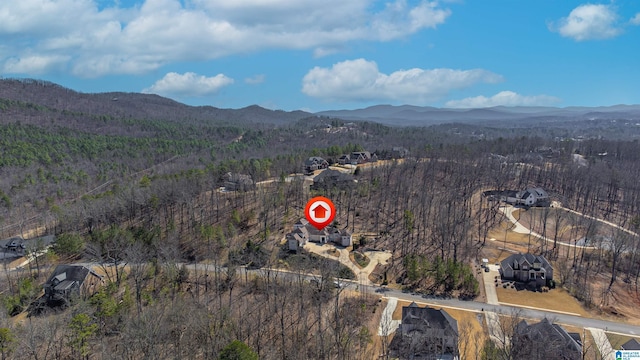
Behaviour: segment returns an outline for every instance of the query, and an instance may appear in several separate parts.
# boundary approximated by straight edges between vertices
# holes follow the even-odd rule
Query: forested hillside
[[[5,272],[3,327],[8,329],[6,348],[13,358],[75,358],[128,359],[189,358],[216,359],[238,339],[264,359],[372,359],[382,350],[376,334],[381,309],[377,299],[366,293],[311,286],[302,273],[314,273],[321,279],[355,276],[336,262],[305,253],[290,254],[283,250],[282,238],[300,218],[310,195],[326,195],[336,203],[336,225],[360,235],[358,245],[392,252],[388,266],[378,268],[379,281],[420,292],[475,297],[479,286],[472,268],[499,222],[498,204],[480,196],[483,191],[543,187],[563,206],[637,232],[640,227],[640,145],[633,130],[624,139],[595,135],[604,123],[589,123],[568,133],[566,124],[527,127],[448,124],[426,127],[390,127],[370,122],[347,121],[299,112],[288,113],[253,107],[237,110],[190,107],[155,96],[136,94],[82,94],[40,81],[2,80],[0,86],[0,237],[54,234],[58,238],[51,255],[24,272]],[[530,246],[565,265],[565,283],[575,296],[590,306],[611,294],[585,291],[580,279],[605,277],[636,301],[640,274],[640,238],[629,236],[617,252],[603,246],[594,253],[571,254],[538,242]],[[29,308],[54,264],[76,262],[99,264],[107,282],[99,293],[61,313],[40,315],[22,323],[8,318]],[[334,164],[340,155],[363,150],[378,153],[380,162],[357,167],[354,184],[309,190],[310,179],[300,175],[305,158],[320,155]],[[227,172],[250,175],[256,187],[245,191],[221,191]],[[393,147],[406,147],[410,155],[394,160]],[[284,268],[296,276],[283,276],[270,268]],[[615,276],[624,273],[624,283]]]

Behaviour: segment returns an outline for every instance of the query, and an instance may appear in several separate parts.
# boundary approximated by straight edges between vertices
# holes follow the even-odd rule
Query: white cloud
[[[79,76],[94,77],[109,74],[137,74],[150,71],[166,64],[179,61],[204,61],[230,55],[270,49],[308,49],[320,56],[345,48],[353,41],[388,41],[402,38],[428,28],[434,28],[445,21],[452,12],[435,1],[422,0],[416,4],[408,4],[407,0],[393,0],[383,9],[376,8],[378,0],[188,0],[144,0],[138,5],[124,8],[116,1],[112,7],[98,7],[99,0],[21,0],[17,1],[0,1],[0,40],[12,57],[20,61],[23,57],[32,56],[49,57],[64,56],[68,58],[66,68]],[[0,56],[0,67],[8,61],[7,57]]]
[[[453,100],[446,102],[445,106],[453,108],[482,108],[498,106],[546,106],[555,104],[561,101],[561,99],[552,96],[544,95],[526,96],[510,91],[502,91],[495,95],[488,98],[484,96],[471,97],[459,100]]]
[[[407,70],[399,70],[387,75],[380,72],[376,63],[362,59],[357,59],[336,63],[330,68],[314,67],[303,77],[302,92],[310,96],[335,101],[397,101],[405,103],[424,104],[437,100],[445,96],[452,90],[466,88],[478,83],[493,83],[503,81],[501,76],[483,69],[462,70],[446,69],[423,69],[415,68]]]
[[[264,74],[261,74],[248,78],[245,79],[245,83],[250,84],[260,84],[264,82],[265,80],[265,76]]]
[[[390,40],[404,36],[408,32],[415,32],[424,28],[436,28],[436,26],[442,24],[451,13],[449,9],[440,9],[437,2],[423,2],[413,8],[408,7],[406,1],[402,0],[394,3],[388,3],[386,9],[375,16],[373,23],[373,27],[377,33],[377,37],[382,40]]]
[[[197,97],[209,95],[214,95],[223,87],[233,84],[234,80],[222,74],[211,77],[207,77],[190,72],[180,74],[173,72],[166,74],[163,78],[157,81],[151,86],[141,91],[144,93],[152,93],[165,96],[188,97]]]
[[[637,13],[630,21],[631,24],[634,25],[640,25],[640,13]]]
[[[612,38],[622,33],[622,29],[618,25],[618,16],[613,5],[595,4],[583,4],[572,10],[568,17],[560,19],[556,24],[550,24],[550,30],[559,32],[564,37],[568,37],[578,41]]]
[[[20,58],[11,58],[7,59],[2,67],[3,73],[30,74],[40,74],[46,72],[46,71],[59,70],[63,68],[66,61],[68,61],[68,57],[57,55],[43,55],[45,56],[37,55],[26,55]]]

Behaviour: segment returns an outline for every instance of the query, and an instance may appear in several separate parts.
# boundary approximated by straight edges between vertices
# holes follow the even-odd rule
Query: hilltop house
[[[352,165],[356,165],[365,163],[370,162],[377,162],[378,159],[376,154],[371,154],[370,152],[366,151],[363,151],[359,152],[352,152],[352,153],[349,157]]]
[[[250,175],[234,173],[228,172],[224,177],[224,184],[225,190],[230,191],[246,191],[255,189],[255,184]]]
[[[47,281],[44,285],[44,299],[49,306],[53,306],[66,305],[76,297],[86,298],[94,294],[101,285],[103,281],[102,277],[87,267],[78,265],[58,265]]]
[[[328,168],[329,164],[326,160],[321,157],[317,157],[316,156],[312,157],[309,157],[304,163],[304,169],[305,173],[311,173],[316,170]]]
[[[550,199],[548,194],[544,189],[537,187],[539,188],[531,188],[519,193],[520,203],[526,206],[550,206]]]
[[[338,163],[341,165],[351,164],[351,159],[349,155],[348,154],[344,154],[338,159]]]
[[[458,330],[457,321],[450,316],[447,312],[442,309],[438,310],[430,307],[420,307],[414,302],[402,308],[402,321],[391,342],[390,347],[390,356],[402,359],[457,359],[458,349]]]
[[[507,195],[504,199],[505,202],[515,205],[534,206],[550,206],[550,199],[548,194],[544,189],[537,187],[539,188],[529,188],[523,191],[515,193],[515,195],[511,194]]]
[[[543,256],[538,256],[528,253],[526,254],[514,254],[503,260],[500,264],[500,273],[503,279],[527,283],[533,283],[537,286],[547,286],[553,278],[553,268]]]
[[[341,172],[337,170],[327,169],[319,174],[313,179],[313,183],[310,188],[313,190],[327,190],[335,187],[343,189],[353,185],[355,182],[353,175]]]
[[[547,192],[541,188],[537,187],[538,188],[529,188],[523,191],[508,190],[500,191],[494,190],[486,191],[482,194],[490,199],[502,201],[512,205],[535,206],[543,207],[550,206],[550,198]]]
[[[560,326],[556,324],[552,324],[549,320],[545,318],[541,322],[529,325],[524,319],[516,325],[511,341],[514,352],[514,359],[549,359],[572,360],[582,360],[582,342],[578,333],[569,333]]]
[[[286,234],[287,247],[289,251],[297,251],[309,241],[324,244],[331,242],[341,246],[347,247],[352,246],[353,242],[352,235],[349,231],[345,229],[341,230],[335,227],[328,226],[321,230],[319,230],[313,226],[305,219],[300,219],[294,226],[292,232]]]

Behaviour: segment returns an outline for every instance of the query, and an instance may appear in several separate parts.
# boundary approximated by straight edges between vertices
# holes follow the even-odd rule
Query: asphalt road
[[[491,311],[501,314],[508,315],[517,314],[522,318],[534,320],[541,320],[546,318],[558,324],[586,328],[594,328],[630,336],[640,336],[640,327],[625,323],[589,318],[542,310],[503,305],[493,305],[481,302],[431,297],[425,295],[409,293],[393,289],[361,284],[357,281],[338,279],[343,288],[361,291],[386,297],[393,297],[403,301],[421,303],[436,307],[452,308],[476,312]],[[248,270],[242,267],[238,269],[238,275],[252,274],[262,276],[269,272],[284,279],[295,280],[302,276],[306,281],[319,278],[310,274],[303,274],[277,269],[256,269]],[[213,265],[196,264],[185,264],[188,269],[193,270],[197,267],[199,271],[216,271]],[[225,268],[219,267],[217,271],[225,271]],[[94,264],[82,264],[86,266],[96,265]]]
[[[340,282],[350,289],[364,290],[369,293],[379,295],[386,297],[394,297],[402,301],[421,303],[427,304],[433,306],[447,307],[477,312],[488,311],[492,311],[500,314],[509,315],[518,313],[519,317],[534,320],[541,320],[545,318],[562,325],[566,325],[584,328],[595,328],[605,330],[610,332],[633,336],[640,336],[640,326],[637,326],[625,323],[589,318],[543,310],[504,305],[493,305],[482,302],[440,298],[432,297],[420,294],[414,294],[393,289],[360,284],[356,281],[340,279]],[[271,269],[271,271],[279,273],[279,276],[295,278],[302,276],[309,280],[316,277],[312,275],[302,275],[281,270]],[[264,269],[249,270],[249,273],[264,274]],[[242,274],[245,270],[240,270]]]
[[[589,327],[601,329],[611,332],[635,336],[640,335],[640,327],[624,323],[603,320],[583,317],[559,313],[541,310],[502,305],[492,305],[480,302],[472,301],[465,301],[457,299],[441,299],[419,295],[414,295],[397,290],[389,289],[378,293],[388,297],[395,297],[404,301],[424,303],[435,306],[449,307],[473,311],[492,311],[507,315],[518,313],[521,318],[540,320],[547,318],[559,324],[587,328]],[[380,287],[366,287],[368,292],[375,292]]]

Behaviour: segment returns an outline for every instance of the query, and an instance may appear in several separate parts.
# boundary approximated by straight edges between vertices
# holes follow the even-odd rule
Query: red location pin
[[[331,200],[325,197],[319,196],[315,197],[308,201],[305,208],[305,217],[313,226],[319,230],[321,230],[331,223],[335,217],[335,209],[334,205]]]

